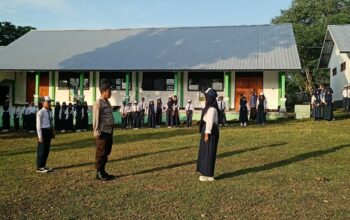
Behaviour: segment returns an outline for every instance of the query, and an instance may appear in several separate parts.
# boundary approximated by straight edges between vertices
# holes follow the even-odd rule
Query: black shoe
[[[96,175],[96,179],[102,181],[107,181],[110,180],[106,177],[108,176],[106,176],[102,173],[101,172],[97,172]]]
[[[114,179],[117,178],[113,175],[107,174],[109,173],[105,172],[103,174],[106,178],[112,180],[110,179]]]

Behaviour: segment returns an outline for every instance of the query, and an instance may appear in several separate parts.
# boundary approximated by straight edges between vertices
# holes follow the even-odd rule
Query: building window
[[[334,77],[337,73],[337,68],[333,68],[332,70],[332,74]]]
[[[174,73],[172,72],[144,72],[143,75],[142,85],[142,89],[146,91],[174,91]]]
[[[346,69],[346,62],[343,62],[341,65],[341,72],[344,72]]]
[[[218,91],[223,91],[224,81],[224,73],[222,72],[189,72],[188,75],[188,91],[204,91],[208,89],[208,88],[212,88]]]
[[[58,89],[62,90],[67,89],[74,89],[79,90],[80,82],[80,72],[59,72],[58,83]],[[84,80],[83,84],[84,90],[89,90],[89,82],[90,76],[89,72],[84,72]]]
[[[112,91],[117,90],[126,90],[126,73],[124,72],[100,72],[100,86],[102,81],[107,81],[110,83],[112,90]],[[132,90],[132,75],[130,72],[129,77],[129,90]]]

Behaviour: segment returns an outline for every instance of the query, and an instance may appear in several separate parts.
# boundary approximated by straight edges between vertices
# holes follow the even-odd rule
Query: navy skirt
[[[209,177],[213,177],[214,175],[215,165],[216,159],[217,149],[219,138],[219,130],[217,125],[214,125],[211,132],[212,134],[209,135],[209,139],[207,143],[204,141],[205,131],[205,125],[204,125],[201,132],[201,136],[198,155],[197,167],[197,171],[201,173],[201,175]]]

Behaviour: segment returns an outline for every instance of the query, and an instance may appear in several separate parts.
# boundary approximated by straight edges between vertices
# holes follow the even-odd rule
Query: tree
[[[36,28],[29,26],[16,26],[9,22],[5,22],[0,22],[0,46],[6,46],[17,39],[31,30],[35,30]]]
[[[281,10],[281,15],[278,16],[272,19],[272,23],[276,24],[281,23],[292,23],[296,39],[298,49],[302,65],[302,72],[294,72],[289,75],[288,80],[292,80],[286,85],[293,85],[292,87],[286,88],[292,90],[298,88],[302,88],[311,94],[314,88],[314,86],[322,83],[329,84],[329,72],[324,70],[317,69],[318,62],[327,28],[328,25],[337,24],[345,24],[350,23],[350,0],[293,0],[289,9],[285,10]]]

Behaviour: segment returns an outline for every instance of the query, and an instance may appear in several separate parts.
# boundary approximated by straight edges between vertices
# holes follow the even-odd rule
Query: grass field
[[[263,126],[251,126],[243,129],[236,124],[221,129],[216,168],[216,181],[203,183],[198,181],[198,173],[194,172],[197,155],[199,136],[196,129],[146,129],[135,131],[123,131],[116,129],[114,133],[114,145],[106,171],[119,176],[118,180],[107,182],[99,182],[95,180],[94,159],[94,144],[91,132],[68,134],[59,134],[53,142],[48,165],[55,168],[54,172],[47,174],[35,173],[36,139],[33,135],[7,134],[0,134],[0,219],[184,219],[350,219],[350,118],[339,114],[335,122],[293,121],[283,121]]]

